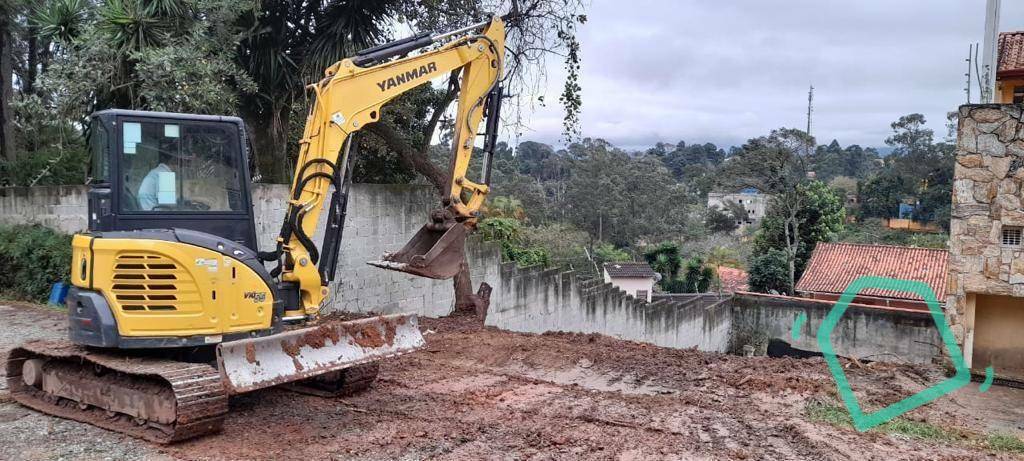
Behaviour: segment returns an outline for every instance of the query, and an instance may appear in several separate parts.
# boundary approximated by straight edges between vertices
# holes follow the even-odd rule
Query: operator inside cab
[[[159,163],[146,174],[141,183],[136,195],[139,206],[141,210],[150,211],[159,205],[158,193],[159,191],[159,173],[175,172],[176,162],[176,157],[167,151],[161,150],[158,155],[159,159]]]

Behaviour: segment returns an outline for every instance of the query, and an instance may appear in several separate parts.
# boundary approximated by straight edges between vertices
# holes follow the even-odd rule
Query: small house
[[[650,302],[654,285],[657,280],[658,275],[646,262],[615,262],[604,264],[603,276],[605,283],[610,283],[619,289],[636,298]]]

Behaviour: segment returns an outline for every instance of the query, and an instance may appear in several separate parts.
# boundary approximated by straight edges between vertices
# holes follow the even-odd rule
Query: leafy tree
[[[860,213],[864,217],[889,218],[896,216],[900,204],[904,195],[905,183],[903,177],[890,173],[886,173],[870,179],[860,185],[859,190]]]
[[[802,245],[811,233],[803,227],[801,212],[806,210],[809,196],[804,186],[808,181],[808,156],[815,139],[803,131],[783,128],[772,132],[768,136],[750,139],[723,168],[723,179],[741,187],[753,187],[772,195],[772,204],[769,213],[774,215],[774,220],[765,219],[762,223],[762,234],[768,224],[774,223],[774,229],[763,245],[760,253],[768,247],[780,248],[786,252],[788,261],[790,293],[794,291]]]
[[[484,214],[489,217],[502,218],[512,218],[521,221],[525,220],[526,215],[521,201],[513,197],[503,196],[496,196],[488,199],[490,203],[485,206]]]
[[[646,157],[634,159],[605,141],[589,139],[569,146],[567,154],[571,160],[572,177],[567,182],[563,205],[568,221],[591,234],[598,241],[608,241],[619,246],[630,246],[643,236],[659,240],[676,232],[690,220],[686,207],[691,200],[685,190],[676,183],[663,165],[656,158]]]
[[[791,251],[787,239],[791,237],[786,231],[789,214],[788,207],[773,200],[755,238],[753,253],[755,257],[768,253],[772,249],[780,249],[792,255],[788,287],[785,291],[791,294],[795,293],[795,281],[800,277],[811,254],[818,242],[834,240],[843,227],[845,219],[845,210],[842,199],[833,189],[819,181],[809,181],[797,187],[799,207],[794,218],[800,231],[799,238]]]
[[[560,223],[530,226],[522,228],[522,239],[526,247],[543,249],[549,256],[551,265],[563,267],[592,275],[598,275],[594,263],[588,256],[585,250],[590,240],[589,236],[584,232],[569,225]]]
[[[478,229],[485,241],[496,241],[502,246],[503,259],[515,262],[519,267],[538,266],[547,266],[550,261],[548,254],[543,248],[531,247],[524,245],[521,223],[514,218],[504,217],[494,217],[481,220],[478,225]]]
[[[705,217],[705,224],[710,232],[732,232],[738,228],[736,217],[730,213],[724,212],[713,206],[708,208]]]
[[[788,292],[790,288],[789,279],[789,257],[785,251],[771,247],[766,252],[753,256],[749,264],[748,279],[751,290],[766,293],[774,291],[780,293]]]
[[[18,0],[0,0],[0,157],[9,161],[15,160],[16,154],[14,143],[14,132],[13,128],[14,116],[10,103],[13,98],[13,76],[15,29],[17,25],[16,20],[18,8]]]
[[[627,262],[632,261],[632,256],[624,250],[620,249],[609,243],[602,243],[593,247],[593,257],[598,267],[604,266],[602,264],[613,262]]]

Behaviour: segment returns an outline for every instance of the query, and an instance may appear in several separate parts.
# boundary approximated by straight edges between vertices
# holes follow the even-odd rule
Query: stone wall
[[[958,340],[962,342],[965,336],[965,316],[968,293],[1024,296],[1024,261],[1021,257],[1021,246],[1010,247],[1000,244],[1003,226],[1024,226],[1024,212],[1021,205],[1021,185],[1024,178],[1024,134],[1021,122],[1021,105],[964,105],[960,109],[952,208],[950,244],[950,276],[947,303],[947,315]]]

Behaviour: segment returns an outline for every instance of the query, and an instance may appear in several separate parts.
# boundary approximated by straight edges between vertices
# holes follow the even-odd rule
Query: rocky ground
[[[1024,435],[1024,391],[996,387],[980,395],[976,385],[919,409],[884,429],[860,433],[850,427],[822,359],[748,358],[686,350],[666,349],[593,335],[564,334],[526,335],[485,328],[469,317],[421,321],[428,343],[426,350],[383,363],[380,378],[369,392],[343,399],[327,399],[272,389],[232,399],[232,412],[221,434],[163,448],[85,425],[50,417],[19,407],[0,389],[0,459],[305,459],[876,459],[1016,459],[1024,448],[1017,437]],[[894,402],[944,378],[938,368],[877,364],[848,364],[848,376],[867,412]],[[0,349],[6,349],[26,339],[62,336],[63,313],[45,308],[7,303],[0,307]]]

